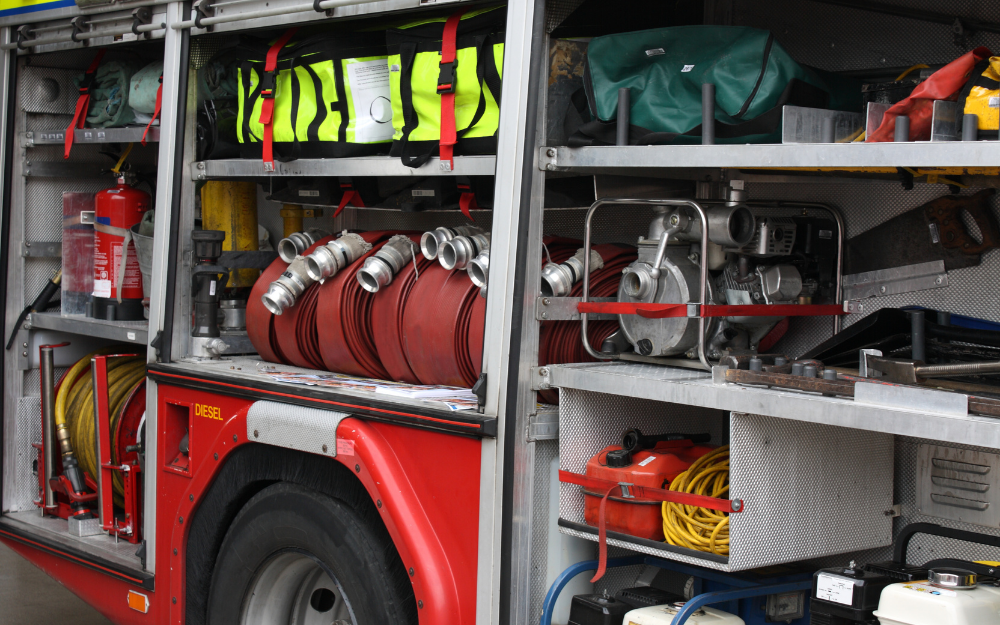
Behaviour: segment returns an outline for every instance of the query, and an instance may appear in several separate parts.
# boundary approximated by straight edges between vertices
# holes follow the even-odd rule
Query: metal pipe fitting
[[[427,260],[434,260],[438,255],[443,245],[457,236],[470,236],[478,234],[483,234],[483,230],[475,226],[459,226],[454,228],[439,227],[434,230],[426,232],[421,236],[420,244],[421,252]]]
[[[358,233],[345,233],[339,238],[315,249],[312,254],[304,258],[306,275],[313,281],[323,281],[333,276],[372,249],[372,245],[363,239]]]
[[[297,256],[289,265],[279,278],[270,284],[267,291],[262,297],[262,301],[265,307],[274,315],[281,315],[284,310],[294,305],[300,295],[315,281],[306,274],[306,261],[305,257]]]
[[[41,346],[40,353],[41,401],[43,424],[42,431],[43,453],[43,466],[38,469],[44,472],[45,479],[43,501],[44,508],[50,508],[57,505],[54,492],[49,481],[55,477],[55,467],[58,454],[58,448],[56,440],[55,405],[56,394],[55,390],[54,361],[53,347],[49,345]]]
[[[482,289],[486,288],[488,283],[489,265],[489,259],[490,251],[487,249],[479,253],[468,265],[467,270],[470,279],[474,285],[478,286]]]
[[[657,279],[652,274],[651,268],[646,263],[639,263],[626,269],[622,278],[622,286],[626,294],[631,298],[644,301],[650,298],[655,292],[657,283]]]
[[[585,249],[580,248],[575,255],[562,264],[549,263],[543,268],[541,278],[541,294],[545,297],[565,297],[570,293],[574,285],[583,278]],[[604,266],[604,260],[597,251],[591,249],[590,271],[601,270]]]
[[[220,300],[220,310],[222,319],[220,323],[220,330],[229,332],[246,330],[246,309],[247,301],[238,299]]]
[[[471,260],[475,258],[479,253],[489,248],[490,234],[476,234],[469,236],[457,236],[441,245],[438,257],[441,266],[447,270],[460,269],[466,268]]]
[[[278,250],[279,255],[286,263],[290,263],[300,254],[319,240],[329,235],[331,233],[315,228],[310,229],[292,234],[278,242]]]
[[[403,269],[413,258],[413,243],[407,235],[395,235],[372,256],[366,259],[363,267],[357,274],[357,279],[360,285],[367,291],[375,293],[392,282],[394,275]]]
[[[748,244],[755,234],[756,228],[756,221],[752,213],[746,205],[737,203],[729,203],[721,206],[714,206],[706,210],[708,225],[708,240],[726,248],[741,248]],[[676,239],[696,242],[701,240],[701,225],[699,220],[693,219],[687,223],[685,228],[676,235]]]

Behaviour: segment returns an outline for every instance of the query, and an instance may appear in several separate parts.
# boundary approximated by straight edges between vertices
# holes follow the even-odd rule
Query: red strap
[[[463,214],[472,221],[475,221],[470,211],[473,210],[478,210],[479,208],[474,192],[463,192],[460,196],[460,207]]]
[[[846,314],[841,305],[821,305],[778,304],[774,305],[700,305],[700,316],[708,318],[713,317],[740,316],[758,317],[767,316],[825,316]],[[687,317],[688,304],[659,304],[616,302],[580,302],[577,307],[580,313],[631,314],[653,319]]]
[[[141,142],[141,145],[146,146],[146,137],[153,123],[159,116],[161,111],[162,95],[162,75],[161,77],[156,96],[154,112],[144,131]]]
[[[437,91],[441,97],[439,153],[441,163],[446,164],[447,171],[454,171],[453,154],[454,146],[457,142],[457,134],[455,112],[455,84],[457,80],[457,75],[455,71],[457,39],[457,31],[461,18],[468,9],[461,9],[448,18],[443,28],[441,58]]]
[[[334,215],[334,217],[339,216],[343,209],[349,204],[355,207],[363,208],[365,205],[359,192],[353,188],[345,189],[345,191]]]
[[[83,82],[79,90],[80,94],[77,101],[73,119],[66,130],[64,140],[64,159],[68,159],[72,148],[75,136],[75,129],[82,129],[85,123],[87,111],[89,107],[90,94],[89,91],[93,82],[94,76],[107,49],[101,48],[97,52],[92,62],[85,73]]]
[[[264,71],[265,75],[260,77],[260,81],[268,80],[268,86],[261,91],[262,104],[259,122],[264,125],[263,152],[264,171],[274,172],[273,145],[273,123],[274,101],[277,89],[276,84],[277,77],[275,74],[277,67],[278,56],[281,50],[297,32],[299,28],[292,28],[285,32],[269,49],[266,56]]]
[[[559,470],[559,482],[583,486],[585,490],[590,490],[604,493],[599,508],[598,538],[599,542],[598,568],[590,583],[598,581],[605,574],[607,558],[606,504],[609,497],[616,488],[621,489],[621,496],[633,499],[637,502],[646,501],[665,501],[711,509],[729,513],[739,513],[745,509],[742,499],[728,500],[681,492],[610,481]]]

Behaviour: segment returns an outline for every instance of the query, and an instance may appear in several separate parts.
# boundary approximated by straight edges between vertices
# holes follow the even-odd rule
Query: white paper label
[[[411,195],[414,197],[435,197],[435,190],[422,190],[416,189],[411,191]]]
[[[96,297],[111,298],[111,280],[104,280],[94,280],[94,290],[93,295]]]
[[[216,293],[216,280],[215,282],[214,280],[210,282],[210,296],[214,296]]]
[[[853,604],[853,599],[854,585],[850,580],[826,574],[818,574],[817,581],[816,598],[849,606]]]
[[[649,464],[655,460],[655,456],[650,456],[638,463],[638,466],[640,466],[644,467]]]
[[[394,131],[391,119],[391,111],[389,77],[389,69],[384,59],[350,63],[346,66],[355,116],[351,123],[355,134],[355,142],[368,143],[392,140]],[[389,115],[384,114],[388,109]]]
[[[319,197],[320,193],[318,190],[299,190],[297,194],[301,197]]]
[[[686,73],[690,72],[694,69],[695,65],[684,65],[682,69],[682,73]]]
[[[988,100],[988,104],[989,108],[1000,108],[1000,96],[990,96]]]
[[[127,340],[132,341],[136,340],[136,336],[135,332],[130,331],[126,333]]]

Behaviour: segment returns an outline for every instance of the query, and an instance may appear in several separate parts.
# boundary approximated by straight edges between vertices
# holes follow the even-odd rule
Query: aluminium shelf
[[[46,312],[44,313],[32,313],[27,322],[30,329],[43,329],[143,345],[148,345],[148,321],[111,321],[91,318],[80,315],[63,316],[57,312]]]
[[[496,156],[462,156],[454,158],[454,169],[450,171],[442,170],[439,158],[433,158],[420,168],[411,168],[403,165],[400,158],[385,156],[368,156],[331,159],[300,159],[288,162],[275,162],[275,172],[265,172],[261,159],[231,159],[202,161],[191,164],[191,180],[200,180],[268,176],[296,176],[307,177],[340,176],[356,177],[367,176],[493,176],[496,168]]]
[[[74,137],[74,144],[141,143],[145,127],[108,128],[92,129],[88,128],[75,130]],[[63,145],[65,140],[65,129],[55,129],[47,131],[38,131],[21,133],[21,141],[22,147],[28,148],[40,145]],[[158,142],[160,134],[159,126],[152,126],[146,138],[147,142]]]
[[[659,365],[614,362],[608,363],[551,365],[544,368],[549,373],[545,381],[553,387],[586,391],[737,412],[747,413],[948,442],[1000,449],[1000,419],[975,415],[957,415],[944,412],[933,412],[930,403],[923,404],[928,408],[916,409],[893,405],[868,403],[848,398],[822,396],[817,394],[713,382],[712,373]]]
[[[963,168],[996,167],[1000,162],[1000,141],[956,142],[941,142],[813,144],[701,145],[654,146],[549,147],[540,149],[538,164],[541,169],[547,171],[592,172],[636,175],[661,168],[719,168],[756,169],[801,168],[809,169],[824,168],[949,167]]]

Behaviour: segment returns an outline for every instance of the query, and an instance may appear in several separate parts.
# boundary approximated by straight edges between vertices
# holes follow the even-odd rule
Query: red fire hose
[[[391,380],[415,384],[421,382],[413,371],[406,356],[403,340],[403,316],[411,292],[416,282],[423,279],[427,270],[433,265],[437,265],[436,261],[428,260],[419,252],[420,235],[410,235],[416,250],[416,272],[412,261],[397,273],[390,284],[380,289],[373,299],[371,311],[371,324],[376,330],[373,338],[380,359]]]
[[[262,359],[271,362],[289,362],[283,355],[279,347],[274,326],[275,316],[263,305],[262,298],[271,283],[279,278],[288,266],[282,259],[278,258],[264,271],[255,283],[247,302],[246,317],[248,335],[255,349]],[[304,251],[303,255],[308,255],[317,247],[331,241],[335,237],[327,237],[320,240]]]

